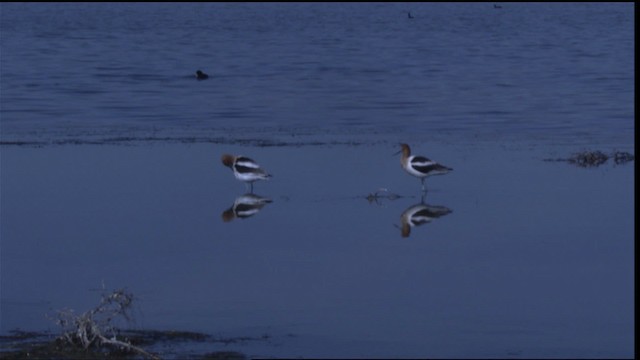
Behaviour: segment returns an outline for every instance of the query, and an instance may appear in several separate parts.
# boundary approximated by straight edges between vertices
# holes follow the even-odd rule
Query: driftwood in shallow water
[[[568,158],[544,159],[544,161],[565,161],[580,167],[596,167],[605,163],[612,158],[615,164],[623,164],[634,160],[636,158],[631,153],[616,151],[612,154],[608,155],[600,151],[585,151],[583,152],[577,153]]]
[[[95,308],[80,315],[75,315],[73,310],[64,310],[58,311],[57,322],[63,329],[63,333],[58,339],[71,346],[79,346],[86,350],[105,351],[110,348],[115,350],[138,354],[150,359],[158,359],[160,358],[130,343],[116,338],[116,330],[112,323],[117,318],[131,319],[130,314],[134,295],[122,289],[103,294],[100,304]]]

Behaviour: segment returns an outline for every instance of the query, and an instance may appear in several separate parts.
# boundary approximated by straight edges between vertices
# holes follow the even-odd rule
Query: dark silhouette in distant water
[[[408,12],[408,18],[413,19],[414,17],[410,14],[412,13]]]
[[[501,9],[502,7],[502,6],[495,4],[494,5],[494,9]]]
[[[209,77],[208,75],[200,70],[197,70],[196,72],[196,76],[197,80],[201,80],[208,79]]]

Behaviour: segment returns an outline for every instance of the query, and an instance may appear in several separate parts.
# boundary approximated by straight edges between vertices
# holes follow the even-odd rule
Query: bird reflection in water
[[[236,198],[233,205],[222,213],[222,218],[224,222],[228,222],[237,218],[244,219],[252,216],[259,212],[265,205],[271,203],[271,199],[251,193],[247,193]]]
[[[411,228],[425,224],[430,222],[434,219],[444,216],[452,212],[448,207],[424,204],[424,198],[421,203],[408,207],[401,215],[401,234],[403,238],[410,237]]]

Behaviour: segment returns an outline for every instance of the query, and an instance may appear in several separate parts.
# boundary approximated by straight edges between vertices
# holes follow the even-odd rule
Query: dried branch
[[[119,350],[123,350],[139,354],[150,359],[159,359],[157,356],[127,342],[121,341],[116,338],[117,330],[112,324],[114,320],[121,317],[129,321],[131,320],[130,312],[134,298],[132,294],[123,289],[119,289],[111,292],[112,293],[103,292],[101,301],[96,308],[90,310],[78,316],[74,314],[73,310],[64,310],[58,311],[58,317],[56,322],[63,328],[63,333],[59,338],[66,343],[73,346],[81,346],[84,350],[93,349],[100,349],[106,346],[114,347]]]

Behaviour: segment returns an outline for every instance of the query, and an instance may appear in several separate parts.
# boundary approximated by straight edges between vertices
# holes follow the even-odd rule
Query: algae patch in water
[[[631,153],[616,151],[610,154],[607,154],[598,150],[596,151],[585,151],[573,154],[573,155],[567,158],[545,159],[543,161],[564,161],[582,168],[595,167],[605,164],[609,159],[613,159],[613,162],[617,165],[625,164],[634,160],[636,158]]]

